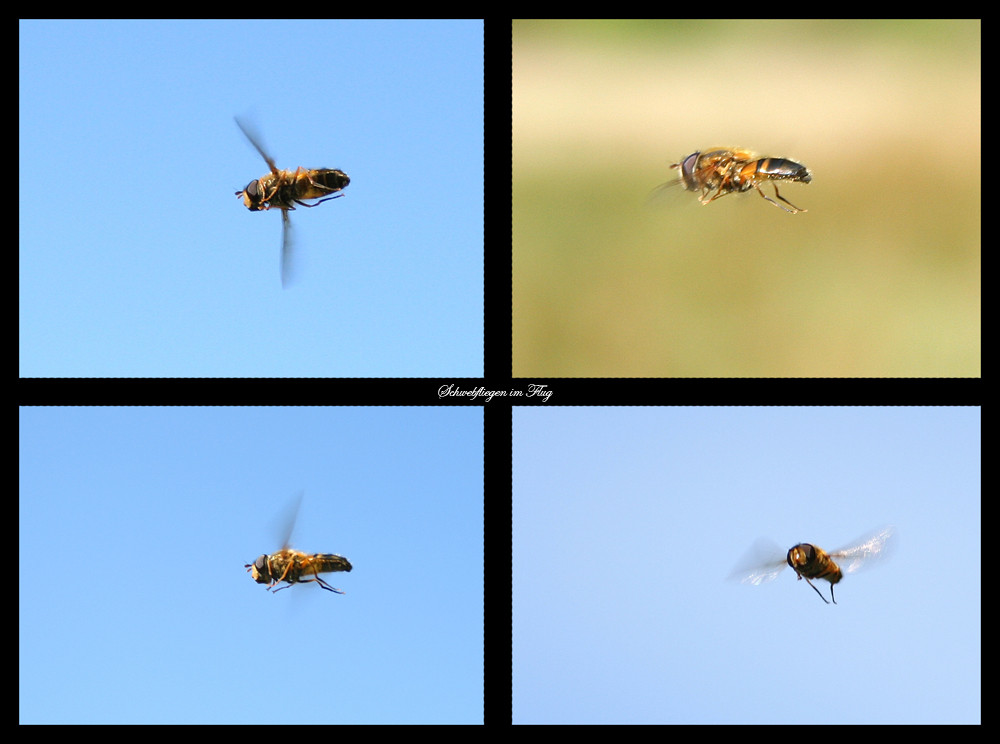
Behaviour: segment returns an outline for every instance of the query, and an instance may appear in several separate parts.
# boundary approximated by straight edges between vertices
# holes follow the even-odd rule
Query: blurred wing
[[[787,565],[787,551],[782,549],[772,541],[763,538],[757,540],[754,544],[742,557],[728,577],[731,580],[736,580],[746,584],[757,585],[769,582],[775,579]]]
[[[294,529],[299,509],[305,491],[299,491],[293,498],[288,507],[283,520],[281,524],[283,528],[283,535],[282,550],[287,549],[290,545],[291,536]]]
[[[672,187],[680,186],[684,183],[678,178],[659,185],[649,192],[645,201],[646,207],[651,207],[662,201],[668,194],[675,193],[671,191]]]
[[[278,170],[273,159],[264,151],[259,135],[248,124],[237,117],[233,118],[244,135],[266,162],[273,173],[277,174]]]
[[[887,526],[873,532],[869,533],[841,549],[829,554],[837,563],[843,573],[855,573],[863,568],[867,568],[887,558],[896,544],[889,539],[895,534],[895,527]]]
[[[282,209],[282,241],[281,264],[281,276],[283,288],[286,288],[294,279],[293,251],[294,243],[291,223],[287,210]]]

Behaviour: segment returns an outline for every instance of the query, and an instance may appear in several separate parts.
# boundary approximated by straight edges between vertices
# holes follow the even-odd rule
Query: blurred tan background
[[[980,245],[981,132],[980,25],[977,21],[513,22],[513,376],[644,377],[981,376]],[[812,184],[779,183],[782,196],[808,212],[792,215],[773,207],[754,191],[726,196],[706,206],[678,186],[649,208],[645,198],[656,185],[677,177],[670,166],[690,153],[718,145],[734,145],[803,163],[813,172]]]

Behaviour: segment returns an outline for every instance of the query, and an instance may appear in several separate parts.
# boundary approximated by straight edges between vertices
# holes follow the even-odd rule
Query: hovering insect
[[[796,572],[799,580],[805,579],[825,603],[830,604],[809,579],[825,579],[831,583],[831,597],[836,605],[833,588],[845,575],[869,567],[887,556],[887,543],[894,533],[894,527],[888,526],[868,534],[839,550],[828,553],[813,544],[800,543],[788,550],[784,560],[779,559],[780,549],[770,541],[759,540],[729,577],[754,586],[774,580],[787,564]]]
[[[299,167],[293,171],[277,169],[273,159],[264,151],[259,138],[254,136],[247,124],[236,118],[236,122],[243,134],[260,154],[268,165],[271,172],[258,179],[253,180],[241,191],[236,192],[236,196],[242,197],[245,205],[251,211],[262,211],[276,208],[281,210],[283,226],[281,275],[284,288],[291,275],[291,258],[292,244],[288,212],[295,210],[295,204],[310,208],[344,195],[340,192],[350,184],[350,178],[343,172],[336,169],[306,169]],[[307,204],[304,200],[320,199],[312,204]]]
[[[337,593],[344,594],[342,590],[334,588],[319,577],[320,573],[345,571],[350,572],[353,566],[346,558],[333,554],[309,554],[289,548],[289,541],[301,500],[301,493],[293,504],[287,527],[284,544],[281,550],[273,554],[259,556],[253,564],[243,564],[257,583],[268,584],[269,591],[278,583],[285,581],[288,585],[272,590],[276,592],[298,583],[316,582],[324,589]],[[302,578],[310,575],[314,578]]]
[[[700,192],[699,201],[705,205],[727,194],[745,192],[753,188],[766,200],[785,211],[793,214],[808,211],[796,207],[779,194],[776,182],[783,180],[809,183],[812,178],[810,171],[803,165],[785,158],[761,157],[745,149],[717,147],[693,153],[670,167],[680,169],[679,178],[656,187],[651,194],[651,198],[657,197],[663,190],[676,185],[683,185],[687,191]],[[793,208],[788,209],[764,194],[759,186],[766,181],[774,182],[775,196]]]

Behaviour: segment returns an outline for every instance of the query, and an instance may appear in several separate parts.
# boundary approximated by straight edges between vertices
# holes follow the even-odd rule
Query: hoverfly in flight
[[[693,153],[670,167],[679,169],[678,179],[659,185],[649,196],[654,199],[667,188],[682,184],[687,191],[700,192],[699,200],[704,206],[727,194],[745,192],[753,188],[766,200],[785,211],[793,214],[808,211],[796,207],[778,193],[777,181],[783,180],[809,183],[812,178],[810,171],[802,164],[784,158],[762,157],[741,148],[714,147],[707,150]],[[789,205],[793,209],[788,209],[764,194],[759,185],[766,181],[772,181],[777,198]]]
[[[825,579],[831,583],[831,597],[836,605],[833,588],[845,575],[869,567],[887,556],[887,543],[894,533],[894,527],[888,526],[863,536],[846,547],[829,553],[812,544],[800,543],[789,549],[784,559],[780,559],[780,548],[766,540],[759,540],[729,577],[748,584],[757,585],[769,582],[776,578],[786,565],[795,571],[799,580],[804,579],[828,605],[830,603],[809,579]]]
[[[337,593],[344,594],[342,590],[334,588],[319,577],[320,573],[345,571],[350,572],[353,566],[346,558],[333,554],[309,554],[291,549],[289,543],[302,496],[301,492],[293,503],[282,549],[274,554],[259,556],[253,564],[243,564],[257,583],[268,584],[268,590],[279,591],[296,583],[316,582],[324,589]],[[273,590],[275,585],[284,581],[288,585]],[[303,578],[309,575],[313,578]]]
[[[281,210],[283,226],[281,275],[283,288],[291,276],[291,261],[292,241],[290,233],[291,228],[288,212],[295,210],[295,204],[310,208],[343,195],[341,191],[349,185],[351,179],[343,172],[336,169],[306,169],[298,166],[294,171],[277,169],[274,161],[264,150],[259,137],[254,136],[246,123],[237,118],[236,122],[242,132],[270,167],[270,173],[252,181],[241,191],[236,192],[237,196],[243,198],[246,207],[251,211],[262,211],[276,208]],[[307,204],[304,200],[320,199],[312,204]]]

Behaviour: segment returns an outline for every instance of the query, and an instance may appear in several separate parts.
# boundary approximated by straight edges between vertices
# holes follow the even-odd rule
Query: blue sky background
[[[483,233],[482,22],[22,21],[19,25],[19,150],[20,374],[24,376],[482,376]],[[249,116],[279,168],[342,168],[352,179],[344,198],[293,213],[297,283],[282,291],[280,279],[281,218],[279,212],[250,213],[234,194],[268,169],[234,124],[233,115]]]
[[[24,408],[20,409],[19,534],[19,720],[23,723],[482,723],[483,663],[483,408]],[[301,584],[272,595],[253,581],[242,566],[281,547],[284,515],[298,490],[305,492],[292,543],[305,552],[331,552],[349,557],[354,571],[324,575],[344,596]]]
[[[971,408],[742,408],[514,408],[513,712],[516,723],[976,723],[981,719],[981,591],[980,410]],[[870,571],[846,576],[836,589],[838,605],[826,605],[788,569],[771,583],[756,588],[725,579],[758,537],[770,538],[786,548],[805,540],[832,551],[886,522],[897,525],[894,556]],[[818,583],[828,597],[829,583]]]

